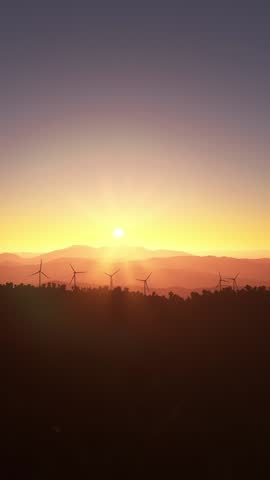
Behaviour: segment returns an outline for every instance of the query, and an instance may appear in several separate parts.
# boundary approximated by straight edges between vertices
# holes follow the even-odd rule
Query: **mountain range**
[[[148,285],[158,293],[166,293],[170,290],[186,296],[191,290],[214,289],[218,282],[218,271],[225,277],[233,277],[239,272],[239,285],[270,285],[270,258],[257,259],[192,255],[186,252],[166,250],[151,250],[141,247],[120,247],[122,248],[79,246],[74,246],[42,254],[44,272],[49,276],[51,281],[68,283],[72,275],[70,264],[77,270],[88,271],[78,277],[78,283],[84,286],[108,285],[108,278],[103,273],[121,269],[115,278],[115,285],[126,286],[132,290],[140,290],[143,286],[135,279],[144,277],[153,272]],[[40,256],[28,256],[12,253],[1,253],[0,258],[0,283],[8,282],[37,284],[37,278],[30,274],[38,270]]]

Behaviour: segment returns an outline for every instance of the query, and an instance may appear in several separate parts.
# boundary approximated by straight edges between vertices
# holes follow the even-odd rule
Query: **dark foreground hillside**
[[[236,293],[229,289],[214,293],[194,294],[187,301],[171,294],[169,299],[153,295],[148,297],[115,289],[112,293],[105,289],[70,292],[61,287],[38,288],[8,285],[0,287],[1,417],[1,478],[124,478],[175,478],[211,478],[215,479],[268,478],[270,470],[270,290],[246,288]]]

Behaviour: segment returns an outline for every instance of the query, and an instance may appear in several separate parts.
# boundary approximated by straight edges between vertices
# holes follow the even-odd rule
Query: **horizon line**
[[[152,252],[162,251],[166,251],[178,253],[185,253],[189,256],[208,256],[227,257],[231,255],[235,258],[252,258],[256,259],[261,258],[270,258],[263,255],[266,254],[270,254],[270,248],[242,248],[244,249],[235,248],[225,249],[227,248],[206,249],[200,250],[196,249],[165,247],[146,247],[142,245],[102,245],[98,246],[86,244],[73,244],[65,246],[42,251],[24,250],[6,250],[0,251],[0,255],[8,254],[22,256],[37,256],[46,255],[59,250],[64,250],[72,248],[91,248],[96,250],[107,249],[116,250],[125,248],[142,249]],[[243,257],[238,255],[248,255]]]

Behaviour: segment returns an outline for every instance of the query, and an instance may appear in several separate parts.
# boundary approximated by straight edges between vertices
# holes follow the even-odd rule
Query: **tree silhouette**
[[[122,474],[124,478],[137,478],[142,470],[149,479],[161,474],[165,478],[172,478],[175,472],[184,478],[242,478],[259,478],[269,471],[270,386],[269,381],[270,353],[270,290],[264,287],[253,288],[248,286],[235,292],[231,287],[214,292],[193,293],[186,300],[170,291],[168,297],[156,295],[145,296],[141,293],[118,288],[111,291],[106,287],[78,289],[74,293],[61,284],[49,284],[40,289],[29,285],[8,284],[0,286],[0,301],[1,323],[0,348],[2,359],[1,433],[4,440],[2,470],[6,467],[12,470],[6,478],[13,478],[27,467],[39,479],[41,470],[44,479],[52,475],[90,476],[111,478],[115,474]]]

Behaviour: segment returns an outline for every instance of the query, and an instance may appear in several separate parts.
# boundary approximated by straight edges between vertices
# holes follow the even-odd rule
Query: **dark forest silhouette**
[[[28,468],[39,478],[64,477],[69,473],[74,478],[99,478],[117,473],[126,478],[154,478],[158,472],[165,478],[242,478],[262,476],[270,462],[269,450],[270,404],[269,386],[270,350],[269,332],[270,310],[270,291],[263,287],[246,287],[238,291],[228,288],[214,292],[193,293],[185,300],[171,292],[168,298],[153,294],[149,296],[117,288],[112,291],[106,288],[66,290],[65,286],[52,284],[38,288],[32,286],[7,284],[0,286],[2,391],[1,405],[2,457],[10,478]]]

